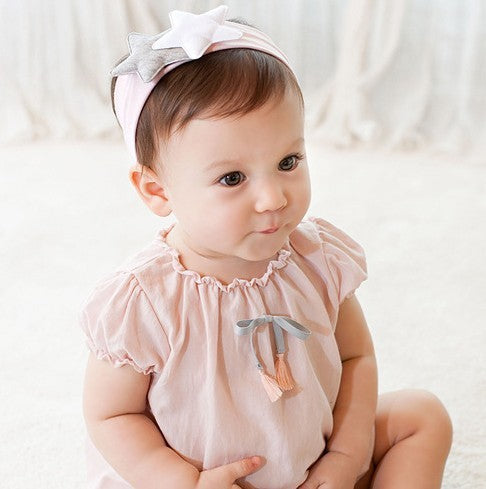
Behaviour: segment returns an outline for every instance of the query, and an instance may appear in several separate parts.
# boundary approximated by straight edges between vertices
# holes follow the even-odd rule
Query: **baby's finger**
[[[262,465],[262,458],[255,456],[239,460],[235,462],[204,471],[200,473],[199,481],[197,489],[201,489],[232,488],[241,489],[241,487],[236,484],[237,479],[242,478],[260,469]]]
[[[261,467],[261,461],[260,457],[250,457],[252,458],[247,458],[213,469],[213,472],[223,472],[229,483],[234,483],[238,479],[246,476],[260,469]]]

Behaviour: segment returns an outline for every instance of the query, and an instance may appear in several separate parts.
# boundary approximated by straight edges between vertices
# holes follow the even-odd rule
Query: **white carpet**
[[[120,143],[77,143],[43,143],[0,149],[0,239],[2,340],[0,346],[2,393],[0,424],[0,470],[3,489],[80,489],[84,487],[83,426],[81,411],[81,392],[86,352],[75,318],[80,304],[96,280],[150,240],[164,223],[149,213],[132,189],[126,176],[126,152]],[[427,388],[439,396],[449,410],[455,427],[454,443],[442,487],[446,489],[476,489],[486,487],[486,354],[486,161],[446,160],[425,155],[394,155],[363,153],[340,153],[313,146],[308,147],[313,183],[313,202],[309,214],[320,215],[343,229],[364,246],[368,257],[369,278],[357,292],[374,337],[379,366],[380,392],[410,387]]]

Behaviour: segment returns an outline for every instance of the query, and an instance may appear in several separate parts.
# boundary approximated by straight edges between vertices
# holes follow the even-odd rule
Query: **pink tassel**
[[[282,392],[275,378],[271,376],[264,373],[263,370],[260,370],[261,378],[264,387],[271,401],[274,402],[280,398],[282,394]]]
[[[293,389],[295,386],[295,382],[289,370],[289,368],[285,361],[283,352],[282,354],[277,354],[277,358],[275,363],[276,377],[278,384],[282,390],[287,391]]]

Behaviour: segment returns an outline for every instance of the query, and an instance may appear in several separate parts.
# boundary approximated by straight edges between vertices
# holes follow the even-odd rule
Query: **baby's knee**
[[[444,405],[436,395],[426,390],[420,389],[410,389],[403,392],[403,398],[404,406],[416,429],[433,438],[442,445],[448,447],[452,444],[453,426],[450,417]]]

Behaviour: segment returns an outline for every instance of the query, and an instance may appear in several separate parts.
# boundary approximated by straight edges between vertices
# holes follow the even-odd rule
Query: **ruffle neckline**
[[[180,260],[180,253],[169,245],[166,240],[167,235],[175,224],[175,222],[168,227],[159,231],[158,236],[164,247],[171,256],[171,262],[174,269],[177,273],[189,277],[198,284],[205,284],[215,286],[224,292],[229,292],[239,287],[252,287],[257,286],[264,287],[267,283],[271,275],[277,270],[282,268],[286,265],[291,254],[289,250],[284,247],[279,250],[276,259],[272,260],[268,263],[266,271],[261,277],[249,279],[235,278],[230,284],[224,284],[214,277],[209,275],[201,276],[198,272],[187,269],[183,266]]]

